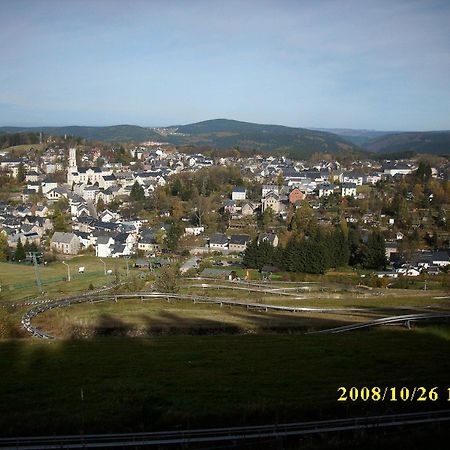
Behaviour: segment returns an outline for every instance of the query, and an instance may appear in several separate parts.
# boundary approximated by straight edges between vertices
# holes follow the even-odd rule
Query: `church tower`
[[[74,176],[72,176],[78,172],[76,158],[76,148],[70,148],[69,151],[68,171],[67,174],[67,183],[71,186],[74,180]]]
[[[76,148],[70,148],[69,151],[69,169],[73,172],[77,172],[76,153]]]

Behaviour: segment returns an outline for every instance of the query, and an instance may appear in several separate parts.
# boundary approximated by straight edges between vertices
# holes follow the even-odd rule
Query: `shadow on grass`
[[[361,321],[367,321],[387,315],[383,310],[375,311],[367,310],[330,313],[310,312],[295,313],[257,309],[247,310],[239,307],[198,304],[194,305],[190,302],[177,301],[176,303],[156,302],[141,304],[135,310],[135,305],[121,302],[117,306],[113,303],[95,305],[94,315],[95,321],[83,319],[79,321],[76,308],[71,314],[66,313],[60,316],[52,316],[52,312],[43,314],[34,320],[40,328],[62,338],[90,338],[98,336],[149,336],[172,335],[239,334],[268,332],[283,333],[300,333],[339,326]],[[90,308],[90,305],[83,305],[82,308]],[[108,309],[102,313],[103,305]]]
[[[105,316],[98,323],[98,334],[92,339],[52,341],[20,340],[0,341],[0,433],[4,435],[47,434],[68,434],[135,431],[298,421],[392,412],[448,408],[446,388],[450,371],[450,352],[448,327],[436,332],[421,330],[378,330],[334,336],[293,336],[268,334],[245,336],[230,335],[202,336],[171,336],[129,339],[110,334],[111,317]],[[442,402],[425,403],[336,402],[339,386],[441,386]],[[177,315],[165,312],[160,319],[161,323],[180,326],[184,323]],[[127,331],[127,326],[114,318],[115,326]],[[212,325],[210,320],[201,324],[207,329]],[[155,327],[153,318],[148,326]]]

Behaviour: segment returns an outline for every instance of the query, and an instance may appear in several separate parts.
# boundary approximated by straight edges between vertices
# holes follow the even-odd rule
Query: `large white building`
[[[69,148],[69,161],[67,177],[67,182],[70,187],[73,183],[77,184],[81,183],[86,184],[96,184],[104,186],[108,179],[105,181],[103,177],[110,177],[112,174],[112,170],[97,167],[83,168],[78,168],[76,161],[76,148]]]

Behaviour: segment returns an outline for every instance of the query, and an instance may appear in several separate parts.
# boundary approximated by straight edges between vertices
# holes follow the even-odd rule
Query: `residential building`
[[[78,254],[80,247],[80,239],[74,233],[60,232],[55,232],[51,238],[50,247],[53,250],[57,251],[58,253],[74,255]]]

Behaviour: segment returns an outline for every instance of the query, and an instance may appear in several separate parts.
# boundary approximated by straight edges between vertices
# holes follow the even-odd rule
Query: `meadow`
[[[450,368],[450,328],[442,326],[413,329],[375,330],[338,335],[315,335],[175,336],[140,339],[108,338],[51,341],[15,340],[0,342],[0,431],[5,435],[138,431],[143,430],[276,422],[321,419],[382,412],[444,408],[446,403],[337,402],[337,389],[341,386],[439,386],[444,394]]]

